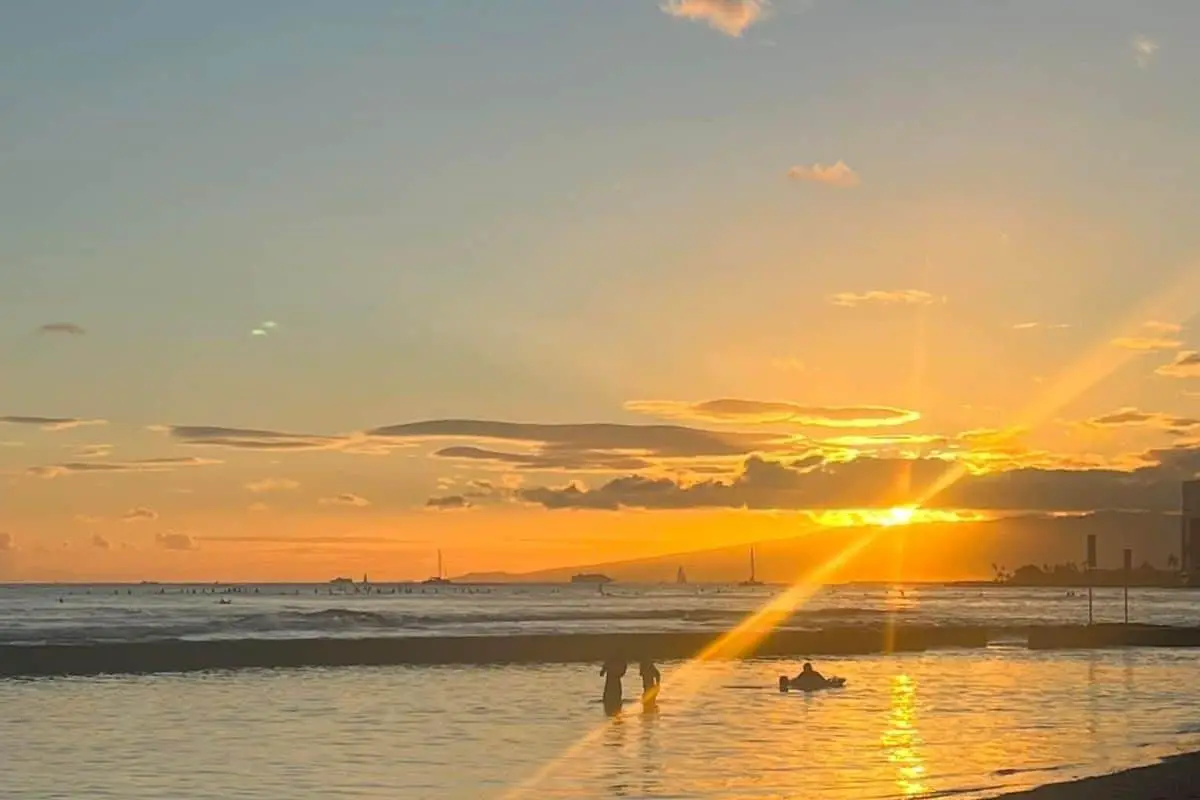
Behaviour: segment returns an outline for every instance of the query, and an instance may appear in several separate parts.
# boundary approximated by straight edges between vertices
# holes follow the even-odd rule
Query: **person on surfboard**
[[[823,675],[815,670],[810,662],[805,662],[799,675],[791,679],[790,683],[793,687],[802,689],[815,688],[819,688],[826,685],[828,681]]]

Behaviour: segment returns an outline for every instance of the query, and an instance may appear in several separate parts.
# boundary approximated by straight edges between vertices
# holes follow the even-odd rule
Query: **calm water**
[[[172,586],[99,587],[0,587],[0,642],[123,640],[162,638],[321,637],[411,635],[490,635],[520,632],[727,630],[781,589],[775,587],[611,586],[602,596],[592,587],[566,586],[461,587],[432,589],[379,586],[371,595],[335,592],[327,586],[271,586],[254,587]],[[1041,622],[1086,622],[1087,594],[1058,589],[844,586],[820,590],[783,627],[806,628],[853,624],[875,624],[894,613],[902,622],[925,624],[969,623],[1018,626]],[[1134,621],[1200,625],[1200,591],[1132,590],[1130,597],[1131,617]],[[1124,611],[1120,589],[1095,591],[1095,616],[1098,621],[1120,621]]]
[[[950,790],[971,797],[1143,763],[1165,753],[1200,746],[1200,710],[1192,698],[1200,657],[1184,651],[1137,651],[1058,654],[996,649],[829,660],[818,666],[849,679],[848,689],[809,696],[777,693],[773,682],[792,663],[761,661],[686,667],[664,664],[666,682],[657,714],[635,707],[607,722],[598,704],[599,678],[593,668],[392,668],[234,672],[169,676],[0,682],[0,728],[5,770],[0,797],[139,798],[505,798],[900,798]]]

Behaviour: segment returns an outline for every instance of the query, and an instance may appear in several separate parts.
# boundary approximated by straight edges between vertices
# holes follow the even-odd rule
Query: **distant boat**
[[[750,548],[750,574],[748,579],[741,582],[739,585],[747,587],[754,586],[759,586],[763,585],[762,582],[756,579],[755,556],[755,552],[754,548]]]
[[[329,582],[331,585],[348,586],[352,586],[354,583],[353,579],[346,577],[336,577]]]
[[[682,565],[678,567],[676,578],[676,584],[687,584],[688,582],[685,571]]]
[[[580,573],[571,577],[570,582],[573,584],[605,584],[613,582],[613,579],[601,573]]]
[[[440,548],[437,552],[438,560],[438,571],[436,576],[428,578],[421,583],[424,585],[447,585],[453,582],[444,576],[442,554]]]

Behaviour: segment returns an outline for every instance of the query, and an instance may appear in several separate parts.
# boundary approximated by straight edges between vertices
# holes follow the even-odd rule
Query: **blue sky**
[[[96,502],[98,477],[32,482],[26,469],[63,461],[64,435],[138,458],[206,455],[234,488],[249,476],[299,474],[317,493],[377,491],[419,507],[446,469],[435,459],[307,453],[288,463],[257,462],[258,453],[184,450],[149,425],[199,425],[329,435],[444,417],[531,422],[651,422],[622,407],[629,400],[699,401],[732,397],[815,406],[881,405],[921,411],[920,434],[1009,426],[1022,405],[1096,348],[1144,334],[1143,322],[1180,324],[1152,350],[1121,362],[1056,406],[1030,435],[1038,449],[1120,455],[1159,443],[1157,427],[1084,442],[1064,424],[1126,408],[1182,416],[1195,406],[1187,380],[1154,374],[1196,344],[1185,328],[1195,310],[1182,288],[1196,272],[1200,111],[1194,102],[1200,11],[1191,2],[960,2],[537,0],[494,2],[92,2],[8,3],[0,23],[0,414],[108,420],[64,432],[17,424],[0,429],[11,504],[37,523],[23,540],[65,537],[54,509]],[[850,187],[788,177],[789,169],[844,163],[856,178]],[[178,504],[128,476],[114,488],[119,504]],[[927,293],[919,302],[830,303],[835,294],[908,291]],[[200,507],[242,507],[214,486]],[[82,335],[41,329],[54,322],[78,325]]]

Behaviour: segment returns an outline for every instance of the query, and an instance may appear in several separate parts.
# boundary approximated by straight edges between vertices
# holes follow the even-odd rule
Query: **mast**
[[[755,562],[755,551],[752,546],[750,549],[750,581],[752,582],[756,580]]]
[[[442,552],[440,547],[437,552],[438,560],[437,576],[439,579],[443,577],[443,567]]]

